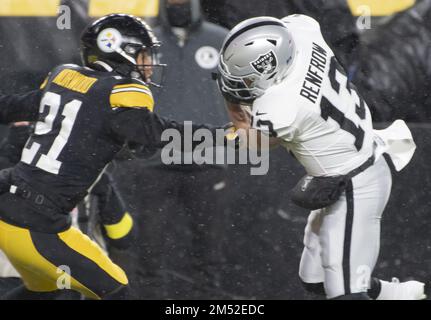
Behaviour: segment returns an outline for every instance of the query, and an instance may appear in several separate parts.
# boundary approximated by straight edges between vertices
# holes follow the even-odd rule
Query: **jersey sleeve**
[[[52,72],[50,72],[45,79],[38,89],[21,94],[0,95],[0,123],[5,124],[22,121],[28,121],[32,122],[38,119],[40,103],[44,92],[44,90],[47,85],[52,74]]]
[[[0,123],[5,124],[21,121],[33,121],[37,120],[39,109],[39,105],[42,97],[43,91],[38,89],[22,94],[0,95]]]
[[[176,130],[185,140],[190,137],[184,137],[188,131],[192,136],[199,129],[208,129],[215,138],[216,130],[220,128],[215,126],[204,124],[192,124],[186,128],[186,125],[160,116],[146,108],[118,108],[112,113],[110,123],[112,132],[117,139],[129,143],[157,148],[163,148],[170,141],[162,141],[162,135],[165,130],[170,129]],[[192,150],[201,142],[192,140]],[[218,142],[214,138],[214,143]]]
[[[286,141],[291,141],[294,139],[297,132],[297,126],[296,124],[298,116],[298,107],[294,104],[289,105],[289,101],[278,100],[276,96],[270,94],[256,100],[253,106],[252,119],[252,127],[261,131],[271,137],[279,138]]]
[[[125,83],[121,83],[114,85],[110,93],[109,99],[111,108],[144,108],[153,111],[154,107],[154,101],[153,96],[148,86],[144,83],[137,80],[132,80]]]

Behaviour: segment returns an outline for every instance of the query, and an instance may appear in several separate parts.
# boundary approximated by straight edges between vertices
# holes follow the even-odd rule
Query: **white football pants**
[[[345,192],[336,203],[326,208],[312,211],[308,219],[304,237],[304,250],[302,254],[299,271],[300,279],[307,283],[324,283],[327,298],[332,298],[353,293],[366,292],[369,287],[370,278],[378,257],[380,245],[380,229],[381,217],[390,195],[392,182],[392,176],[385,159],[381,157],[375,164],[352,179]]]

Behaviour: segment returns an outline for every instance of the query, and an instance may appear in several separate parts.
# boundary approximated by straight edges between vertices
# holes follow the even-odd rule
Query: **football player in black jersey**
[[[89,190],[89,196],[77,206],[77,222],[81,230],[87,235],[103,246],[110,255],[112,249],[125,250],[129,248],[135,240],[137,232],[132,216],[129,213],[116,184],[112,172],[118,162],[131,157],[133,153],[126,148],[114,161],[114,164],[108,167],[93,186]],[[0,143],[0,170],[11,168],[20,161],[22,150],[26,143],[34,128],[33,123],[25,122],[17,122],[10,125],[6,136]],[[0,278],[0,299],[12,289],[19,287],[23,283],[18,277]],[[60,299],[77,297],[71,294],[59,296]],[[0,271],[3,267],[8,268],[8,266],[3,265],[0,258]],[[7,173],[6,169],[3,173]]]
[[[127,288],[128,280],[123,270],[112,262],[95,243],[71,225],[69,212],[86,196],[88,190],[106,166],[125,144],[141,145],[160,148],[167,143],[160,140],[164,129],[175,129],[184,134],[184,125],[162,118],[153,113],[154,101],[149,87],[154,70],[163,66],[158,61],[157,50],[160,45],[149,26],[140,19],[129,15],[115,14],[101,18],[86,28],[82,36],[82,55],[84,67],[73,65],[62,65],[53,69],[39,89],[25,94],[0,96],[0,123],[8,123],[19,121],[37,121],[34,131],[23,150],[21,161],[11,170],[6,182],[2,181],[3,190],[0,196],[0,247],[23,278],[27,290],[17,295],[46,297],[59,289],[58,280],[70,284],[70,288],[94,299],[115,297],[117,293]],[[216,128],[203,125],[193,125],[192,132],[203,127],[215,133]]]
[[[104,242],[108,249],[113,248],[121,250],[128,249],[134,240],[136,232],[132,216],[130,215],[115,183],[111,170],[105,170],[96,183],[89,190],[90,198],[83,202],[78,207],[78,220],[81,230],[91,237],[96,230],[91,230],[95,223],[100,224]],[[0,170],[12,167],[20,161],[22,150],[26,143],[34,128],[34,124],[27,122],[18,122],[10,125],[6,136],[0,143]],[[122,157],[126,156],[130,157],[132,153],[125,147]],[[121,159],[115,159],[116,163]]]

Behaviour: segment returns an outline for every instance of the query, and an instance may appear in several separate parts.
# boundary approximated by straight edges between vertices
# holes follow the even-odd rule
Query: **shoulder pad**
[[[61,65],[53,70],[51,78],[52,83],[62,87],[82,94],[86,94],[94,85],[99,79],[82,73],[83,69],[76,65]]]
[[[113,86],[110,96],[110,104],[112,108],[130,107],[139,108],[146,108],[153,112],[154,106],[154,100],[151,92],[148,86],[144,82],[134,79],[132,80],[128,79],[128,81],[123,81]]]
[[[62,65],[58,65],[52,69],[44,80],[40,87],[41,90],[43,90],[49,82],[51,75],[55,75],[59,74],[62,70],[69,68],[78,68],[79,66],[75,64],[60,64]]]
[[[263,123],[267,122],[272,124],[272,129],[278,133],[278,136],[283,136],[286,129],[293,125],[297,117],[298,111],[298,107],[295,103],[289,104],[283,97],[276,93],[272,95],[265,94],[261,97],[255,100],[253,104],[253,116],[256,122],[261,121],[259,122]]]

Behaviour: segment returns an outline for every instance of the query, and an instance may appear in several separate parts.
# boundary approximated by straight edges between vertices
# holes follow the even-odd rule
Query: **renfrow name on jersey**
[[[317,44],[313,42],[313,47],[311,60],[308,69],[300,94],[303,97],[307,99],[313,103],[316,103],[318,97],[320,92],[326,65],[327,61],[327,53],[322,47]]]

